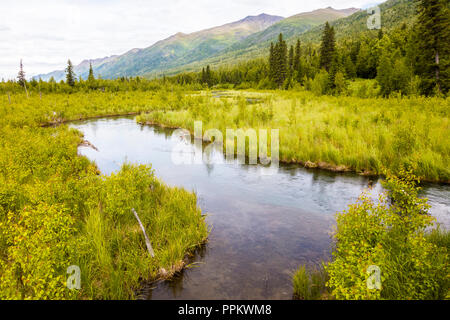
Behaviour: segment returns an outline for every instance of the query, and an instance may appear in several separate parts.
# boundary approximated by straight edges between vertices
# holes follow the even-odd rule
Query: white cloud
[[[44,0],[37,1],[31,0],[12,1],[7,0],[0,0],[0,10],[2,18],[0,26],[0,77],[12,78],[16,75],[21,57],[28,76],[64,68],[69,57],[75,65],[87,58],[95,58],[124,53],[130,49],[147,47],[158,41],[178,32],[188,33],[238,20],[248,15],[256,15],[262,13],[285,16],[289,16],[302,12],[330,6],[340,9],[351,7],[363,7],[370,0],[318,0],[314,1],[296,0],[230,0],[226,1],[196,0]]]

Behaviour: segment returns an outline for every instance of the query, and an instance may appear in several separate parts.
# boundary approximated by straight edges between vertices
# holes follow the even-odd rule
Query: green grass
[[[88,270],[83,278],[85,285],[82,292],[91,293],[86,295],[98,299],[113,299],[133,297],[135,289],[139,288],[140,280],[162,277],[170,277],[184,265],[185,255],[193,251],[196,246],[204,242],[208,233],[200,211],[197,207],[195,195],[180,189],[166,187],[154,178],[147,168],[125,165],[120,172],[109,177],[104,177],[104,186],[98,196],[99,206],[90,209],[81,232],[78,258],[83,270]],[[130,208],[136,208],[148,234],[155,252],[155,259],[147,253],[142,232]],[[164,275],[160,273],[161,268],[167,271]]]
[[[445,248],[450,251],[450,231],[440,228],[436,228],[431,231],[431,232],[427,234],[427,239],[432,243],[438,246],[439,247]]]
[[[326,287],[326,283],[328,279],[328,276],[323,267],[316,268],[312,269],[308,269],[304,266],[301,266],[295,273],[293,277],[293,283],[294,299],[303,300],[317,300],[328,299],[329,295],[328,291]]]
[[[450,99],[416,97],[383,99],[371,98],[318,96],[306,91],[231,91],[218,98],[206,91],[201,95],[183,95],[173,104],[157,111],[142,114],[136,120],[141,123],[158,123],[174,127],[181,127],[193,131],[194,121],[201,120],[203,124],[203,130],[214,128],[221,130],[225,137],[226,128],[280,129],[280,161],[298,163],[312,167],[316,167],[338,171],[352,171],[364,174],[381,174],[384,167],[395,173],[402,166],[411,167],[420,179],[436,182],[450,182],[450,138],[449,121]],[[247,103],[244,97],[259,97],[260,101],[256,103]]]
[[[395,173],[404,165],[411,167],[417,175],[426,180],[449,182],[450,137],[448,123],[450,99],[416,97],[383,99],[369,98],[318,96],[306,91],[225,91],[223,96],[215,98],[211,92],[191,92],[183,88],[170,85],[161,89],[127,92],[90,92],[39,94],[31,91],[29,98],[24,94],[11,94],[11,104],[6,94],[0,95],[0,297],[4,299],[62,299],[75,298],[116,299],[133,298],[140,281],[157,279],[163,267],[169,276],[182,267],[185,256],[205,241],[208,231],[193,194],[180,189],[170,188],[155,179],[149,167],[126,165],[117,175],[101,176],[95,165],[77,154],[77,147],[82,141],[81,133],[66,126],[48,127],[43,125],[71,120],[111,115],[140,114],[138,122],[153,121],[162,124],[192,130],[194,120],[203,120],[203,129],[217,128],[225,132],[226,128],[280,129],[280,151],[282,160],[335,170],[350,170],[362,173],[381,173],[384,166]],[[82,291],[69,292],[65,286],[69,265],[80,265],[82,272]],[[156,251],[156,259],[149,259],[142,234],[131,212],[132,207],[138,211]],[[431,235],[440,243],[448,243],[447,236]],[[256,99],[249,103],[246,98]]]
[[[70,95],[59,94],[43,95],[42,99],[37,95],[11,95],[11,105],[5,95],[0,98],[0,299],[126,299],[135,298],[136,290],[146,281],[170,277],[184,266],[184,258],[207,240],[208,229],[197,203],[196,195],[182,189],[168,187],[156,179],[150,167],[127,164],[118,172],[109,176],[101,175],[95,165],[86,158],[78,156],[77,147],[82,141],[81,133],[64,125],[53,127],[41,127],[48,123],[97,116],[135,112],[151,109],[152,92],[132,94],[82,93]],[[66,288],[67,268],[75,264],[81,268],[81,291],[71,291]],[[142,232],[132,212],[132,208],[136,209],[143,223],[155,251],[154,259],[148,255]]]

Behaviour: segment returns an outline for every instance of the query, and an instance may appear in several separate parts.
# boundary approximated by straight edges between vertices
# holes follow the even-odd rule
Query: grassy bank
[[[0,95],[0,299],[52,299],[75,298],[117,299],[132,298],[141,280],[169,276],[182,266],[186,254],[205,241],[208,232],[194,195],[181,189],[169,188],[155,178],[150,167],[127,165],[116,175],[101,176],[96,167],[86,159],[77,155],[77,146],[84,140],[79,133],[63,124],[55,127],[45,125],[73,120],[113,115],[140,114],[138,121],[142,123],[151,122],[192,130],[194,121],[203,120],[203,129],[217,128],[225,132],[226,128],[280,129],[281,160],[336,170],[352,170],[362,173],[382,173],[382,165],[396,173],[403,164],[412,167],[416,175],[431,181],[449,182],[450,141],[448,124],[449,100],[435,98],[365,99],[350,97],[319,97],[307,92],[259,91],[210,93],[185,91],[182,87],[168,87],[154,91],[57,93]],[[71,264],[81,267],[81,291],[70,291],[66,289],[67,269]],[[134,207],[143,221],[156,252],[155,259],[148,257],[141,231],[131,212]]]
[[[421,190],[417,186],[416,179],[410,172],[400,171],[399,177],[388,175],[384,185],[388,192],[375,201],[366,194],[361,195],[357,203],[350,206],[348,210],[337,214],[337,224],[334,236],[333,257],[331,262],[327,263],[318,271],[300,267],[293,277],[294,294],[296,298],[313,300],[322,299],[357,300],[373,300],[377,299],[396,300],[437,300],[450,298],[450,244],[449,240],[450,232],[435,226],[435,219],[428,214],[429,206],[426,199],[420,199],[417,193]]]
[[[11,104],[6,96],[0,96],[0,299],[123,299],[134,298],[141,281],[168,277],[184,266],[185,256],[207,240],[208,230],[197,204],[195,195],[182,189],[168,187],[155,178],[150,167],[146,166],[125,165],[119,172],[110,176],[101,175],[94,164],[77,154],[77,146],[83,141],[80,133],[63,125],[56,127],[41,127],[47,123],[105,115],[147,111],[151,109],[150,102],[155,93],[120,94],[97,93],[73,94],[32,95],[28,98],[24,95],[11,95]],[[80,266],[81,273],[81,290],[71,291],[66,288],[67,268],[72,265]],[[142,232],[132,212],[132,208],[136,209],[145,227],[155,251],[155,258],[149,257]]]
[[[308,91],[254,91],[248,92],[224,91],[219,93],[209,92],[194,95],[177,93],[168,95],[168,100],[173,100],[163,108],[138,116],[137,121],[141,123],[158,123],[171,127],[181,127],[192,131],[194,122],[201,120],[203,124],[203,130],[214,128],[221,130],[225,137],[226,128],[280,129],[280,161],[299,163],[312,168],[320,168],[336,171],[352,171],[363,174],[381,174],[383,166],[396,173],[402,165],[413,168],[415,174],[423,180],[450,183],[450,130],[449,125],[450,99],[416,97],[381,99],[365,99],[349,97],[316,96]]]

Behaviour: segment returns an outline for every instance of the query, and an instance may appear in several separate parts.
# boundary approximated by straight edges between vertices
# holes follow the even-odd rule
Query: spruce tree
[[[212,86],[212,76],[211,72],[210,67],[211,66],[207,65],[205,76],[206,78],[206,82],[209,88],[210,87]]]
[[[73,70],[73,66],[69,58],[68,63],[68,65],[66,69],[65,68],[66,76],[66,83],[71,86],[73,87],[75,84],[75,75]]]
[[[89,73],[88,78],[88,82],[92,83],[95,79],[93,71],[92,64],[90,63]]]
[[[273,42],[271,42],[270,52],[269,57],[269,78],[270,80],[275,82],[276,77],[275,64],[276,66],[275,57],[275,50]]]
[[[436,89],[441,92],[447,93],[450,87],[450,14],[448,4],[448,0],[418,0],[417,3],[418,16],[416,28],[417,32],[417,54],[415,66],[416,72],[421,78],[423,93],[430,94]]]
[[[275,46],[276,66],[276,74],[277,72],[276,81],[278,86],[281,87],[283,84],[287,76],[287,45],[283,38],[283,35],[280,33],[277,45]]]
[[[296,44],[294,57],[294,61],[293,66],[294,70],[298,71],[300,66],[301,50],[301,43],[299,39],[298,39]]]
[[[17,78],[18,78],[18,82],[22,87],[26,88],[26,82],[25,73],[23,69],[23,67],[22,58],[20,61],[20,69]]]
[[[295,47],[291,46],[289,51],[288,66],[288,77],[291,78],[292,78],[294,67],[294,48]]]
[[[206,75],[205,68],[202,68],[201,82],[203,85],[206,81]]]
[[[300,83],[302,82],[303,76],[304,74],[303,73],[301,61],[301,54],[302,56],[301,49],[301,43],[299,39],[298,38],[295,49],[294,64],[293,68],[294,68],[296,76],[297,81]]]
[[[339,55],[335,54],[333,56],[333,60],[330,67],[329,74],[329,89],[335,89],[335,81],[336,75],[340,70],[340,66],[338,56]]]
[[[322,41],[320,49],[320,67],[325,69],[328,72],[331,68],[333,62],[336,49],[335,46],[335,34],[334,27],[330,27],[328,21],[325,26],[322,38]]]

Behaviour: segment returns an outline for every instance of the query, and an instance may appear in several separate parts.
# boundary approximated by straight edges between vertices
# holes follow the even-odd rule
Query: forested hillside
[[[249,41],[261,34],[266,34],[268,30],[280,26],[284,26],[291,18],[283,20],[262,32],[254,35],[242,41],[243,44],[250,44],[248,46],[236,44],[231,48],[212,57],[207,59],[183,66],[183,68],[173,68],[164,74],[174,74],[184,71],[194,71],[199,69],[202,65],[219,66],[229,66],[237,63],[244,62],[259,57],[263,58],[267,56],[267,49],[271,41],[275,41],[281,31],[286,41],[293,45],[298,38],[304,43],[318,44],[320,42],[324,25],[328,21],[335,29],[337,39],[345,38],[349,39],[366,35],[370,37],[377,37],[377,31],[367,29],[367,20],[370,14],[366,11],[362,10],[354,13],[346,17],[340,17],[336,19],[331,18],[324,21],[319,25],[307,30],[303,28],[288,28],[282,27],[277,29],[278,33],[271,33],[269,37],[262,37],[263,42],[254,43]],[[391,30],[405,23],[410,26],[414,23],[415,15],[416,11],[415,6],[415,0],[390,0],[380,4],[382,30],[387,31]],[[353,11],[345,11],[347,14]]]

